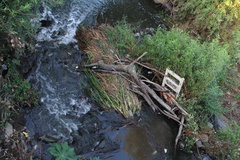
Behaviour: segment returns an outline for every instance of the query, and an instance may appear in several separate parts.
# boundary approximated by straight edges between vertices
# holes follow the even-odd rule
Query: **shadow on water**
[[[125,17],[126,21],[131,23],[132,24],[143,27],[157,27],[158,25],[162,25],[164,24],[163,17],[161,17],[159,13],[163,11],[163,9],[161,5],[157,5],[151,0],[109,0],[108,2],[103,8],[100,12],[97,18],[98,22],[101,23],[108,23],[113,24],[117,22],[115,21],[121,21]]]
[[[144,113],[141,115],[146,117],[142,119],[142,121],[139,126],[133,126],[128,128],[127,133],[125,139],[124,150],[132,159],[137,160],[158,160],[156,159],[162,160],[166,160],[173,159],[173,150],[175,131],[175,127],[173,124],[174,128],[169,126],[169,122],[162,117],[158,116],[151,112],[146,112],[151,108],[147,107],[146,106]]]
[[[172,121],[160,116],[155,114],[149,107],[145,106],[141,112],[141,116],[137,117],[129,124],[121,125],[117,127],[112,122],[109,126],[104,116],[101,116],[100,120],[104,122],[103,126],[108,125],[104,130],[104,126],[101,132],[103,133],[105,138],[110,140],[113,144],[117,144],[117,148],[107,152],[101,152],[101,146],[103,142],[106,147],[106,140],[103,140],[96,149],[94,153],[87,153],[85,156],[89,157],[94,156],[100,157],[101,159],[112,160],[169,160],[173,159],[173,149],[177,126]],[[109,115],[108,120],[115,122]],[[112,145],[113,149],[116,146]],[[117,118],[117,116],[114,117]]]

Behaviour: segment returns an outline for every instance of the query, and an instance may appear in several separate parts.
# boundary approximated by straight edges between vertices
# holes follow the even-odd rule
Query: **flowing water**
[[[127,21],[137,24],[140,20],[142,27],[156,27],[161,22],[161,18],[157,14],[157,6],[150,1],[146,0],[114,0],[110,1],[104,0],[68,0],[63,6],[52,9],[43,4],[42,18],[33,20],[36,21],[48,22],[48,25],[43,25],[36,37],[38,43],[36,46],[37,63],[28,78],[40,93],[40,105],[31,110],[28,110],[26,114],[26,125],[28,133],[32,137],[36,137],[33,145],[40,143],[39,137],[48,135],[59,140],[59,142],[67,141],[74,146],[77,153],[88,157],[97,156],[102,159],[117,160],[135,160],[172,159],[175,132],[169,124],[174,125],[164,118],[154,114],[149,107],[145,107],[139,116],[130,122],[126,120],[120,115],[113,111],[108,112],[104,111],[90,99],[84,91],[88,87],[87,79],[83,72],[77,72],[75,68],[87,60],[84,54],[77,45],[74,36],[78,26],[81,25],[93,26],[97,23],[107,22],[112,23],[123,18],[123,16],[127,16]],[[45,152],[48,144],[44,143],[42,148],[37,150],[36,156],[42,156],[43,159],[49,159],[49,155]]]

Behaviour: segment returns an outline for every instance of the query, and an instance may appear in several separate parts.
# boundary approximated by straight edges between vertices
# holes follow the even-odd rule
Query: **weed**
[[[75,152],[73,147],[72,149],[67,143],[68,142],[65,142],[61,144],[55,143],[49,144],[52,146],[48,148],[48,152],[52,154],[57,160],[77,160],[78,158],[78,157]]]
[[[224,158],[227,154],[227,158],[230,159],[235,160],[239,159],[240,155],[239,149],[240,145],[240,127],[236,122],[232,122],[229,124],[231,124],[230,128],[229,128],[226,130],[222,130],[218,132],[218,136],[222,141],[222,142],[226,144],[226,145],[219,150],[219,157]]]
[[[128,90],[127,89],[128,82],[124,79],[120,77],[116,78],[116,75],[100,74],[93,74],[92,72],[86,71],[85,71],[92,86],[92,89],[88,90],[90,91],[90,95],[100,104],[101,104],[109,109],[113,108],[127,118],[132,117],[136,112],[136,111],[140,110],[140,103],[137,97]]]
[[[208,112],[209,113],[214,115],[218,115],[227,111],[227,110],[222,107],[221,102],[223,95],[223,93],[219,86],[218,86],[216,82],[213,82],[206,90],[204,93],[203,98],[201,100],[202,105]]]
[[[114,28],[110,28],[104,31],[106,32],[109,44],[114,48],[116,47],[119,53],[123,58],[125,54],[130,54],[136,52],[137,48],[136,40],[133,33],[133,27],[124,20],[117,22]]]
[[[107,64],[112,63],[117,59],[116,57],[121,58],[130,47],[132,47],[131,44],[134,44],[135,40],[132,33],[129,25],[125,23],[121,23],[114,28],[109,26],[102,25],[96,29],[91,29],[87,30],[83,28],[80,29],[76,36],[79,41],[80,48],[84,48],[89,58],[90,63],[94,63],[102,59]],[[84,70],[93,88],[89,90],[90,94],[98,103],[102,105],[106,108],[114,108],[118,112],[122,114],[125,118],[132,117],[136,111],[140,110],[140,102],[137,96],[128,89],[130,85],[129,81],[123,76],[119,75],[105,74],[101,74],[94,72],[90,72],[86,70]],[[97,69],[93,67],[92,69]]]

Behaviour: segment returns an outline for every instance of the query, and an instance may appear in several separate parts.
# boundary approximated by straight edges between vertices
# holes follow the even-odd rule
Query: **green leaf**
[[[61,153],[61,145],[56,143],[55,147],[58,152]]]

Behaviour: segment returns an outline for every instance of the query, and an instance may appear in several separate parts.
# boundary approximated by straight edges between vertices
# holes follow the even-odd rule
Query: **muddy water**
[[[87,79],[83,72],[78,72],[74,69],[87,60],[83,53],[78,47],[74,36],[78,25],[88,25],[93,26],[97,23],[108,22],[114,23],[117,20],[122,19],[123,16],[127,16],[127,21],[136,23],[140,21],[143,27],[153,27],[159,25],[161,18],[156,14],[158,13],[157,6],[150,1],[146,0],[134,0],[130,1],[124,0],[106,1],[92,0],[88,1],[80,0],[69,0],[61,7],[52,9],[44,5],[41,18],[34,21],[50,21],[50,26],[43,26],[36,37],[38,41],[36,48],[36,59],[37,63],[28,78],[37,89],[41,96],[39,105],[33,109],[26,112],[26,125],[29,136],[33,138],[32,146],[38,146],[34,155],[37,157],[42,157],[43,160],[47,160],[51,158],[50,154],[46,150],[49,146],[49,142],[40,138],[46,135],[53,137],[59,142],[67,141],[70,145],[74,147],[77,153],[88,158],[96,156],[102,159],[117,160],[165,160],[173,158],[173,146],[176,126],[170,121],[163,117],[154,114],[149,107],[145,106],[139,115],[132,119],[127,120],[114,111],[106,111],[92,101],[85,92],[89,87]]]
[[[173,152],[174,139],[176,130],[172,129],[176,127],[171,127],[168,125],[173,123],[165,119],[164,118],[154,114],[149,108],[150,107],[144,106],[140,117],[135,117],[135,121],[130,124],[123,125],[117,129],[110,126],[104,131],[106,137],[110,138],[115,143],[119,144],[119,149],[118,149],[111,153],[108,153],[100,157],[103,159],[107,159],[118,160],[122,159],[131,160],[129,159],[136,160],[168,160],[173,159]]]

